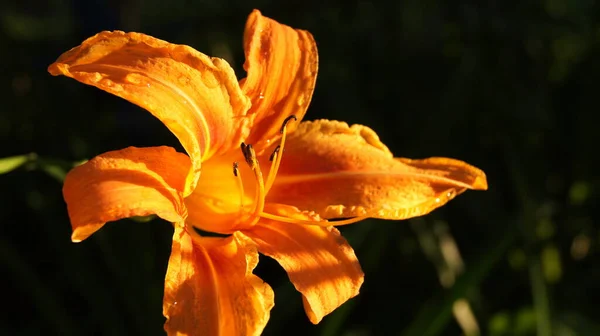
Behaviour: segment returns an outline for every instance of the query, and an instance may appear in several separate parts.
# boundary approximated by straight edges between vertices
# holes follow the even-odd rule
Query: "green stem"
[[[537,336],[551,336],[551,315],[549,307],[550,306],[547,287],[543,275],[539,254],[535,253],[530,256],[529,269],[529,273],[532,290],[533,301],[535,309],[537,325]]]

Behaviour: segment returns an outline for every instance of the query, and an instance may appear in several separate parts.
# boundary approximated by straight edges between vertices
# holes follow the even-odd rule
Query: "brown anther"
[[[238,176],[239,166],[238,162],[233,162],[233,173],[236,178]]]
[[[280,151],[280,147],[282,146],[278,145],[277,145],[273,152],[271,154],[269,158],[270,161],[273,161],[275,157],[276,154]]]
[[[294,119],[294,121],[297,121],[297,117],[294,115],[290,115],[283,121],[282,126],[280,130],[280,133],[283,134],[285,128],[288,122],[292,119]]]
[[[251,144],[245,145],[247,144],[242,143],[241,147],[245,160],[249,166],[253,167],[255,163],[256,157],[256,155],[252,145]]]

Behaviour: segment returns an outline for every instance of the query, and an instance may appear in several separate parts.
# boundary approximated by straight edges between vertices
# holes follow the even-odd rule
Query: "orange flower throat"
[[[270,168],[265,178],[258,158],[252,144],[241,143],[240,147],[245,163],[255,178],[251,185],[242,176],[242,170],[238,161],[233,161],[233,176],[235,180],[235,191],[226,195],[221,195],[216,197],[228,203],[235,199],[236,204],[231,204],[229,215],[236,215],[232,217],[226,216],[234,222],[225,223],[225,218],[219,221],[217,213],[209,211],[203,211],[202,230],[220,233],[230,233],[231,231],[249,228],[257,224],[261,218],[280,221],[288,223],[327,226],[334,224],[314,214],[309,214],[299,217],[296,212],[294,217],[286,215],[286,211],[282,211],[282,205],[269,207],[266,201],[269,192],[273,186],[282,161],[286,139],[288,122],[298,120],[294,114],[284,120],[280,131],[282,139],[269,156]],[[226,179],[222,176],[216,175],[211,167],[215,165],[209,161],[205,171],[200,179],[201,186],[197,189],[197,193],[219,193],[216,183]],[[343,220],[336,220],[334,225],[341,225],[350,224],[367,218],[367,215]],[[253,196],[249,197],[246,192],[253,189]],[[222,164],[215,164],[221,167],[222,172]],[[221,226],[217,223],[227,224]],[[204,199],[210,199],[203,195]],[[232,195],[237,194],[239,198]],[[196,198],[194,194],[190,197]]]

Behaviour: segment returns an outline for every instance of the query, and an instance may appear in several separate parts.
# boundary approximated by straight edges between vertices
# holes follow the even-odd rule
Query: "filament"
[[[239,167],[238,162],[234,162],[233,165],[233,173],[236,178],[237,182],[238,190],[240,194],[240,207],[243,212],[244,204],[244,199],[245,195],[243,183],[240,172],[239,171]]]
[[[286,139],[287,131],[287,124],[293,119],[297,121],[296,115],[291,115],[285,119],[282,125],[280,132],[282,135],[280,144],[276,148],[271,156],[272,160],[272,164],[267,178],[266,191],[268,193],[272,186],[274,182],[283,156],[283,152]]]
[[[314,220],[305,220],[286,217],[263,212],[260,215],[261,217],[286,223],[314,225],[323,227],[334,226],[338,226],[352,224],[365,219],[369,216],[362,216],[341,220],[335,220],[331,221],[327,220],[318,221]]]

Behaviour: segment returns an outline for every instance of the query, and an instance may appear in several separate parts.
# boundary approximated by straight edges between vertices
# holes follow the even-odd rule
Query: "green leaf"
[[[30,161],[35,160],[37,154],[31,153],[28,154],[13,156],[0,159],[0,174],[5,174],[10,172],[18,168],[26,163]]]
[[[63,183],[66,176],[67,171],[73,167],[72,163],[55,159],[38,159],[37,162],[39,169],[43,171],[58,181]]]

